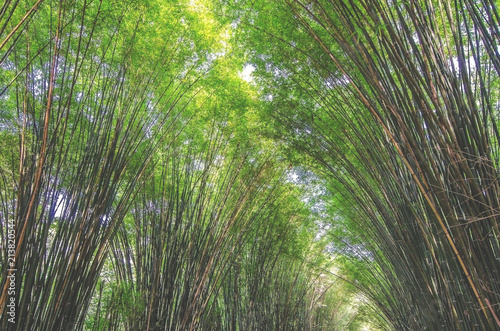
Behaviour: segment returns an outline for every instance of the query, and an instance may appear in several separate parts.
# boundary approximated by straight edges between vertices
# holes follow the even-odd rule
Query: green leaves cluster
[[[396,3],[389,1],[287,1],[283,3],[256,2],[248,14],[258,13],[262,19],[250,38],[249,45],[258,38],[274,40],[276,46],[265,46],[249,52],[265,87],[268,116],[277,124],[270,132],[288,152],[292,160],[312,164],[331,192],[332,240],[341,240],[353,251],[360,247],[368,252],[361,265],[355,257],[351,265],[357,279],[362,273],[364,292],[378,307],[390,324],[399,329],[494,329],[500,327],[496,299],[499,292],[497,279],[498,269],[498,156],[497,110],[498,55],[496,51],[498,12],[493,2],[411,2]],[[282,16],[284,23],[267,19],[275,13]]]
[[[308,212],[299,199],[297,187],[286,181],[285,164],[273,141],[264,135],[260,123],[261,104],[256,86],[242,81],[239,74],[246,60],[237,57],[242,51],[234,45],[232,21],[213,12],[220,5],[207,1],[100,1],[60,2],[43,0],[36,3],[7,1],[0,11],[0,139],[0,242],[7,242],[8,224],[15,223],[16,324],[9,323],[6,306],[10,299],[6,286],[9,274],[7,249],[2,249],[0,264],[0,329],[66,330],[241,329],[256,327],[288,330],[313,328],[311,318],[317,306],[311,306],[309,294],[316,270],[303,262],[316,259],[309,250],[313,235],[307,222]],[[329,314],[315,318],[328,324]]]

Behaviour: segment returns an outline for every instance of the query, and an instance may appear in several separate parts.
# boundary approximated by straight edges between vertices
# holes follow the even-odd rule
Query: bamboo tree
[[[12,160],[11,170],[18,166],[17,178],[2,174],[2,243],[7,243],[8,224],[14,224],[15,240],[14,267],[8,265],[7,249],[2,251],[2,270],[1,321],[3,329],[71,329],[81,326],[101,269],[108,253],[110,241],[130,206],[130,199],[147,175],[147,167],[158,145],[168,145],[182,127],[176,121],[195,95],[195,87],[201,77],[211,66],[199,71],[200,61],[179,61],[188,57],[181,40],[186,37],[184,28],[175,23],[156,31],[165,42],[149,53],[140,48],[141,42],[153,35],[141,23],[141,13],[157,11],[158,7],[113,7],[107,2],[86,2],[69,6],[63,4],[42,10],[8,56],[10,69],[4,72],[14,77],[2,91],[3,101],[18,112],[11,115],[11,137],[19,146],[19,160]],[[10,323],[7,306],[11,297],[15,298],[16,324]],[[16,275],[15,296],[9,295],[9,276]]]
[[[28,10],[24,13],[21,14],[21,9],[19,9],[19,0],[6,0],[0,9],[0,39],[1,37],[0,46],[0,52],[11,40],[9,50],[5,53],[8,54],[14,47],[16,42],[21,38],[23,27],[28,21],[32,19],[38,9],[43,2],[43,0],[39,0],[27,5]],[[6,56],[2,56],[4,57],[0,60],[0,64],[4,62]]]
[[[146,186],[144,192],[133,205],[132,216],[135,224],[128,230],[124,224],[113,250],[120,282],[131,283],[145,298],[147,306],[141,318],[128,321],[126,329],[194,329],[206,324],[207,311],[211,310],[220,288],[233,267],[252,228],[265,224],[276,213],[280,188],[270,171],[268,162],[249,161],[239,149],[229,154],[227,139],[215,133],[205,150],[198,151],[191,143],[177,147],[174,153],[161,162],[158,178],[154,176]]]
[[[254,60],[267,68],[261,72],[270,79],[268,93],[275,94],[271,102],[276,120],[289,130],[282,137],[312,158],[331,186],[342,197],[339,202],[343,215],[352,220],[349,224],[354,244],[362,244],[375,258],[362,273],[378,287],[365,283],[366,293],[372,297],[394,327],[404,329],[494,329],[500,327],[498,304],[499,293],[498,272],[499,233],[498,222],[498,140],[497,119],[498,77],[496,49],[497,9],[492,3],[447,2],[333,1],[289,1],[281,8],[289,26],[299,26],[289,37],[273,26],[258,27],[265,37],[271,36],[280,55],[258,48],[264,54]],[[260,4],[259,13],[273,6]]]

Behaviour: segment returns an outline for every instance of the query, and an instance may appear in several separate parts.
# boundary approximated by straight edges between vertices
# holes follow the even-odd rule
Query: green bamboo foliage
[[[390,279],[391,287],[400,282],[401,291],[409,291],[409,307],[418,307],[422,315],[411,318],[406,327],[460,329],[500,327],[498,316],[499,285],[498,280],[499,265],[498,198],[499,189],[497,177],[498,141],[496,122],[497,111],[493,106],[497,92],[492,81],[498,80],[491,51],[484,53],[497,43],[494,39],[482,39],[466,6],[460,2],[450,9],[451,4],[410,2],[399,5],[376,1],[340,3],[318,2],[312,3],[312,8],[298,2],[291,4],[303,24],[337,65],[338,73],[345,75],[346,88],[369,112],[382,134],[362,137],[371,150],[356,149],[357,157],[368,172],[357,174],[356,183],[365,195],[359,202],[365,205],[365,212],[375,223],[373,233],[397,279]],[[411,315],[411,308],[406,308],[396,324],[404,328],[403,320]],[[339,54],[334,54],[326,41],[334,41],[343,51]],[[373,168],[380,177],[372,176],[367,181],[362,179]],[[374,142],[383,135],[388,144]],[[378,183],[380,192],[372,187]]]
[[[310,43],[300,40],[289,41],[296,51],[287,53],[289,63],[274,64],[287,79],[275,74],[276,85],[299,85],[303,92],[292,95],[276,91],[275,103],[287,110],[276,114],[276,119],[290,128],[289,140],[316,160],[344,205],[343,214],[352,220],[350,225],[358,240],[370,253],[363,256],[369,268],[363,271],[369,281],[364,287],[396,329],[422,330],[427,329],[466,330],[500,329],[499,237],[498,128],[498,12],[493,2],[443,1],[416,2],[370,1],[288,1],[287,7],[298,26],[311,37]],[[300,55],[311,68],[307,70],[299,61],[291,62]],[[314,51],[305,51],[310,45],[315,45]],[[278,36],[283,42],[287,37]]]
[[[290,274],[282,255],[283,237],[287,231],[296,231],[289,221],[290,213],[295,212],[287,204],[287,194],[282,177],[267,158],[252,158],[251,154],[238,148],[234,151],[229,142],[217,131],[209,141],[209,145],[201,150],[192,143],[184,142],[156,166],[156,174],[146,184],[143,191],[134,201],[130,216],[130,223],[124,222],[113,245],[113,260],[119,284],[131,284],[145,302],[145,308],[138,318],[122,316],[111,308],[109,313],[119,321],[110,323],[118,329],[169,330],[216,329],[229,330],[246,329],[255,325],[242,316],[240,310],[248,304],[249,294],[255,301],[255,305],[271,305],[269,310],[256,311],[250,308],[253,318],[261,319],[260,327],[265,319],[285,324],[280,329],[286,329],[289,316],[274,316],[273,299],[267,303],[265,299],[278,295],[286,296],[293,292],[298,298],[289,298],[290,304],[297,304],[295,300],[304,301],[307,288],[297,291],[288,283],[283,283],[281,288],[272,288],[272,274],[289,280],[303,275],[303,270]],[[270,262],[263,265],[258,264],[261,255],[268,261],[280,261],[281,275],[277,274]],[[266,241],[267,252],[248,250],[260,241]],[[238,280],[245,277],[242,268],[252,269],[252,279]],[[282,310],[287,310],[284,297],[278,300]],[[261,290],[270,291],[267,297],[254,293]],[[272,230],[276,225],[280,227],[281,235]],[[94,328],[98,327],[99,321],[94,320]],[[247,289],[255,294],[245,293]],[[266,327],[273,328],[274,323]]]
[[[195,94],[194,87],[209,66],[200,69],[201,61],[190,59],[195,45],[187,52],[183,45],[185,30],[178,22],[159,30],[157,40],[148,40],[152,35],[141,22],[148,7],[120,5],[97,1],[89,2],[84,1],[77,4],[53,3],[39,8],[37,14],[18,36],[14,47],[5,51],[0,91],[2,108],[13,110],[4,113],[2,133],[13,145],[2,144],[2,152],[11,156],[9,164],[2,167],[0,232],[2,236],[0,323],[2,329],[33,330],[71,330],[81,326],[116,228],[120,225],[130,206],[130,200],[147,175],[147,168],[158,145],[168,145],[181,126],[176,122]],[[15,231],[14,268],[10,266],[6,244],[11,223]],[[16,323],[9,323],[6,305],[15,297]],[[8,269],[15,269],[15,296],[8,294],[12,272]],[[146,42],[164,40],[149,52],[140,46]]]
[[[236,330],[337,330],[335,318],[337,318],[335,303],[325,299],[329,295],[337,295],[329,291],[330,287],[318,281],[317,270],[311,272],[305,259],[299,259],[286,251],[289,243],[275,243],[276,236],[256,236],[246,252],[242,254],[229,272],[218,305],[212,308],[212,313],[220,316],[220,323],[207,329]],[[286,236],[286,233],[278,232],[278,236]]]
[[[6,0],[0,9],[0,52],[4,49],[8,49],[0,60],[0,63],[3,63],[9,52],[13,50],[17,41],[22,38],[22,33],[24,29],[34,17],[37,11],[44,0],[40,0],[24,2],[21,5],[19,0]]]
[[[266,226],[259,227],[254,235],[247,244],[229,272],[218,304],[223,311],[221,323],[217,327],[222,330],[307,330],[309,318],[312,311],[309,306],[308,295],[310,288],[311,276],[303,265],[303,257],[290,255],[290,225],[275,220],[265,222]]]

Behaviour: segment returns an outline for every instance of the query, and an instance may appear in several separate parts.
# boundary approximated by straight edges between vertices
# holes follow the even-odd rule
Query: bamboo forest
[[[0,6],[0,330],[54,331],[155,330],[267,330],[271,331],[500,330],[500,1],[496,0],[6,0]]]

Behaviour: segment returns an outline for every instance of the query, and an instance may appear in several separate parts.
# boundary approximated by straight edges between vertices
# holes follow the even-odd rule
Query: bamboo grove
[[[0,329],[10,330],[500,330],[500,210],[499,157],[500,18],[495,1],[390,0],[231,1],[6,0],[0,8]],[[254,70],[251,80],[241,76],[245,68]]]
[[[268,5],[262,5],[248,15],[264,12],[275,20],[259,31],[263,38],[282,41],[275,51],[255,58],[254,63],[269,81],[267,91],[271,95],[272,115],[279,124],[273,134],[306,154],[328,183],[335,197],[331,203],[351,234],[343,243],[351,246],[365,262],[363,287],[396,329],[421,330],[491,330],[500,328],[499,238],[498,126],[498,11],[494,2],[447,1],[287,1],[281,8],[283,15]],[[346,232],[334,228],[329,232],[337,239]],[[284,29],[295,32],[288,35],[280,33]],[[263,19],[254,25],[266,24]]]
[[[311,264],[307,213],[296,189],[287,180],[286,162],[271,158],[271,151],[250,142],[238,119],[244,112],[244,100],[236,98],[241,92],[230,85],[239,80],[224,73],[224,26],[203,17],[199,10],[181,2],[174,4],[94,1],[21,3],[7,1],[2,8],[2,167],[1,208],[2,257],[1,328],[16,330],[127,330],[262,329],[277,330],[327,328],[333,315],[316,312],[326,296],[326,280],[321,282]]]

